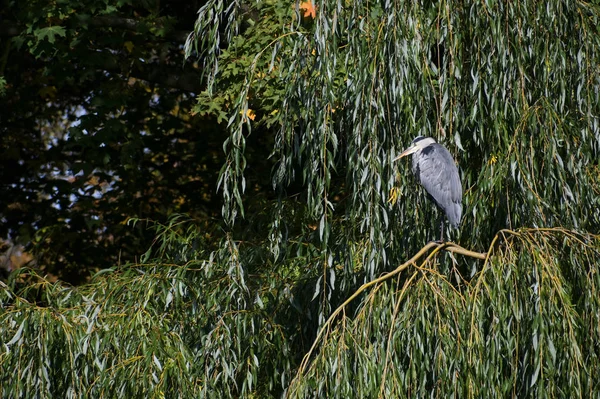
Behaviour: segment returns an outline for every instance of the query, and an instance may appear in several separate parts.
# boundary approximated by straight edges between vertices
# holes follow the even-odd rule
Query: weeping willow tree
[[[598,248],[595,233],[600,225],[598,157],[600,143],[598,6],[582,2],[348,2],[339,0],[297,4],[293,15],[254,44],[236,40],[243,8],[211,1],[202,9],[192,38],[205,64],[208,87],[198,106],[202,113],[224,88],[218,76],[241,58],[245,64],[243,81],[219,107],[227,111],[229,135],[224,146],[228,161],[220,175],[225,220],[233,227],[248,205],[245,177],[252,174],[246,145],[252,134],[264,134],[264,124],[273,136],[271,181],[275,195],[267,239],[274,260],[283,262],[296,257],[307,236],[289,239],[298,219],[289,215],[289,207],[299,208],[286,192],[301,186],[302,221],[315,230],[308,238],[316,250],[305,255],[314,279],[314,300],[319,301],[316,351],[308,352],[287,394],[302,397],[345,397],[454,395],[478,397],[489,391],[504,395],[585,395],[598,389],[594,384],[596,350],[597,318],[587,316],[594,293]],[[449,147],[459,164],[465,192],[463,227],[454,239],[466,248],[485,251],[489,256],[483,264],[478,258],[438,256],[421,263],[408,275],[370,287],[370,292],[333,310],[358,287],[414,255],[432,235],[434,215],[404,165],[392,165],[392,158],[417,135],[432,136]],[[512,234],[500,233],[528,227],[541,229]],[[255,21],[254,29],[270,22],[263,16]],[[222,36],[232,43],[220,54]],[[205,35],[210,28],[223,35]],[[244,49],[255,44],[254,52],[244,53]],[[340,317],[325,322],[331,313]]]
[[[282,23],[250,44],[236,34],[244,17],[240,3],[209,2],[201,9],[194,36],[190,36],[188,51],[198,50],[205,64],[208,86],[197,108],[206,113],[219,98],[219,112],[227,111],[229,136],[223,145],[228,158],[219,178],[224,200],[223,217],[232,226],[244,211],[247,194],[245,181],[253,166],[247,162],[246,142],[266,125],[273,136],[271,181],[276,197],[268,237],[275,259],[290,249],[286,234],[294,220],[286,219],[287,189],[299,186],[306,221],[317,227],[319,251],[323,266],[322,287],[327,287],[327,270],[337,266],[343,284],[357,281],[357,266],[368,280],[405,254],[414,252],[431,237],[433,216],[423,195],[415,186],[407,164],[392,165],[391,159],[417,135],[432,136],[447,146],[458,161],[465,192],[463,230],[453,238],[468,247],[484,249],[501,228],[562,226],[584,231],[598,231],[600,213],[598,205],[599,91],[597,6],[583,2],[521,2],[512,5],[501,2],[361,2],[325,1],[317,4],[313,19],[305,11],[306,3],[296,6],[296,14],[286,19],[274,4]],[[229,71],[234,64],[244,64],[244,75],[224,101],[220,94],[231,81]],[[258,32],[262,23],[271,26],[276,23],[264,16],[253,22]],[[229,44],[227,51],[220,52],[223,36]]]
[[[600,63],[599,6],[583,2],[396,2],[328,1],[290,5],[271,1],[253,3],[210,1],[203,6],[185,49],[204,63],[206,91],[200,94],[196,113],[214,115],[227,129],[218,189],[223,198],[224,235],[217,250],[203,243],[205,231],[180,215],[157,229],[157,240],[138,264],[106,270],[80,289],[50,283],[31,272],[17,275],[2,289],[0,323],[0,396],[5,397],[51,396],[66,397],[366,397],[597,396],[600,347],[600,235],[600,173],[598,155],[600,148]],[[416,135],[432,136],[449,148],[459,166],[464,192],[462,229],[450,232],[453,244],[426,244],[436,233],[436,212],[416,185],[408,164],[390,162]],[[256,177],[256,163],[269,162],[270,175]]]

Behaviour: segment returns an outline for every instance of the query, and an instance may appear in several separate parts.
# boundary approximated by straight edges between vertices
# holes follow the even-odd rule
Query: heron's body
[[[462,188],[458,170],[453,158],[446,148],[435,142],[433,138],[419,136],[412,142],[411,146],[396,158],[397,159],[407,155],[412,154],[412,158],[413,172],[418,180],[425,189],[429,196],[440,209],[444,211],[449,222],[454,228],[458,228],[461,219],[462,211]],[[443,217],[441,223],[441,233],[443,241]]]

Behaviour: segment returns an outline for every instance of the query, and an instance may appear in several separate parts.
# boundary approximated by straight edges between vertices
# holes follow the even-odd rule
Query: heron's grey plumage
[[[458,170],[451,155],[446,148],[437,143],[433,143],[422,149],[415,152],[412,157],[413,171],[418,180],[439,208],[444,211],[451,225],[456,229],[460,223],[462,212],[462,188],[459,176]]]
[[[399,159],[407,155],[413,154],[412,158],[413,172],[430,197],[440,209],[444,211],[451,225],[455,228],[459,226],[462,214],[462,189],[458,169],[451,155],[446,148],[439,144],[432,138],[419,136],[413,140],[412,145],[399,155],[395,160]],[[441,238],[443,241],[443,217],[441,220]]]

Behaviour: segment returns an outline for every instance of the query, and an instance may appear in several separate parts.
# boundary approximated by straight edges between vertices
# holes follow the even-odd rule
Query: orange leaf
[[[300,8],[303,12],[303,17],[307,17],[314,18],[316,17],[316,9],[311,0],[305,0],[300,4]]]

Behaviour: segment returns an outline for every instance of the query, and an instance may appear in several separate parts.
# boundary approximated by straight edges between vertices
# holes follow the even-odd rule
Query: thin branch
[[[112,55],[106,51],[90,51],[88,56],[82,56],[79,58],[83,59],[92,66],[113,73],[126,73],[133,77],[168,87],[196,93],[202,91],[201,79],[198,71],[186,72],[180,69],[164,67],[157,63],[147,63],[136,62],[134,66],[124,72],[122,69],[122,64],[117,56]]]
[[[442,250],[453,252],[478,259],[484,260],[488,257],[489,253],[481,253],[468,250],[454,243],[449,242],[445,243],[430,242],[426,245],[410,259],[391,272],[385,274],[369,282],[364,284],[360,287],[333,312],[322,327],[309,350],[305,355],[298,370],[296,378],[298,378],[305,372],[312,354],[318,345],[325,332],[330,330],[332,324],[339,314],[344,310],[346,306],[366,290],[374,285],[378,284],[395,276],[412,265],[415,265],[417,261],[431,249],[434,249],[427,257],[425,262],[429,261],[433,257]]]
[[[81,18],[83,17],[74,18],[76,26],[100,28],[111,28],[136,32],[143,31],[143,28],[164,28],[164,35],[154,35],[158,37],[163,37],[168,40],[183,44],[186,40],[189,32],[168,29],[166,26],[158,22],[144,24],[144,21],[112,15],[98,16],[90,18]],[[0,37],[12,37],[17,36],[27,28],[13,21],[5,21],[0,24]]]
[[[394,330],[394,326],[400,307],[402,300],[410,285],[419,273],[418,269],[412,275],[405,283],[402,289],[398,298],[390,324],[390,330],[388,335],[386,353],[383,372],[380,386],[379,395],[380,398],[384,397],[385,382],[389,366],[391,354],[392,342],[392,338]]]
[[[108,15],[106,16],[97,16],[86,21],[89,26],[96,27],[107,27],[138,32],[143,26],[143,21],[136,20],[131,18],[126,18],[114,15]],[[185,31],[178,31],[169,29],[164,25],[159,22],[149,24],[149,27],[159,28],[163,28],[165,29],[163,38],[182,43],[186,41],[189,32]]]

